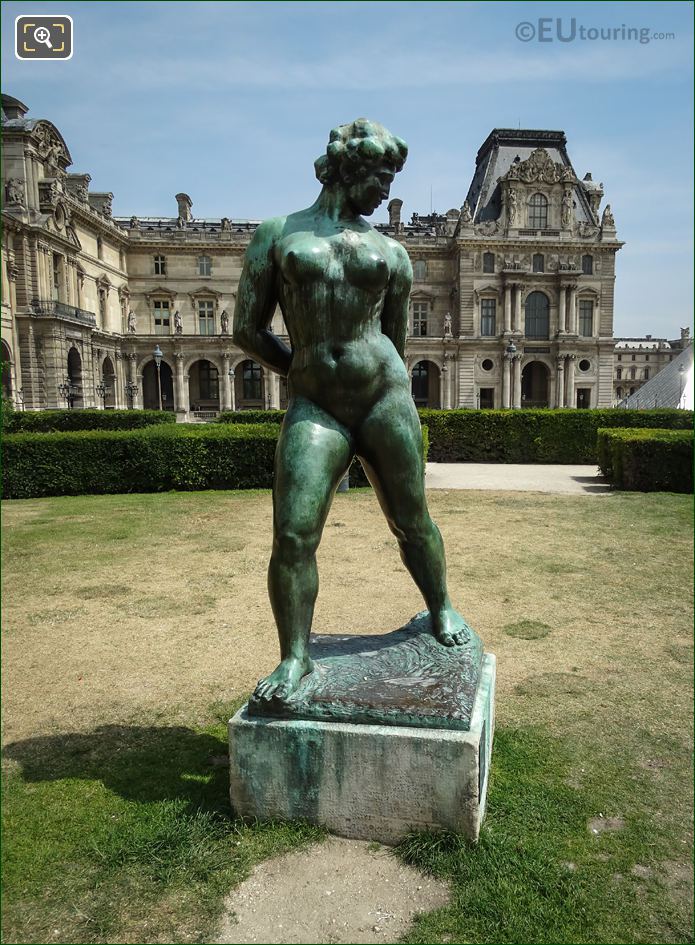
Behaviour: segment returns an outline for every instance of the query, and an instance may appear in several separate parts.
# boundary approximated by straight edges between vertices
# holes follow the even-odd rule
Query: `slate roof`
[[[618,406],[622,408],[633,409],[678,408],[685,391],[688,375],[692,373],[693,359],[693,347],[690,345],[685,348],[667,365],[637,391],[620,402]]]

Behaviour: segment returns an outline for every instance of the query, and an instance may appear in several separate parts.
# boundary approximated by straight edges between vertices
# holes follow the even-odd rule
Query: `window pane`
[[[545,196],[541,194],[534,194],[529,201],[529,227],[535,229],[543,229],[547,228],[547,212],[548,202]]]
[[[593,257],[590,255],[584,255],[582,258],[582,273],[588,275],[593,274]]]
[[[495,257],[493,253],[487,252],[483,254],[483,273],[494,273],[495,269]]]
[[[251,361],[245,361],[243,365],[243,385],[244,399],[251,400],[262,400],[261,369],[259,364]]]
[[[528,339],[549,339],[549,302],[544,293],[538,292],[532,292],[528,297],[526,301],[525,312],[525,334]]]
[[[481,299],[481,336],[494,336],[496,333],[496,299]]]
[[[544,254],[533,254],[533,272],[544,272]]]
[[[589,300],[579,300],[579,335],[589,337],[593,335],[593,302]]]
[[[429,309],[429,303],[418,302],[413,304],[413,335],[420,337],[427,335],[427,324]]]

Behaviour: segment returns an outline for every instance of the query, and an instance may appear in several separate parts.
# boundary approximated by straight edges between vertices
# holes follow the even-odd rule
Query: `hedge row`
[[[276,424],[231,425],[210,425],[153,426],[133,431],[82,431],[39,434],[21,433],[5,435],[2,442],[3,498],[32,498],[49,496],[185,490],[271,488],[273,480],[273,461],[280,427]],[[362,467],[355,461],[350,471],[350,485],[368,485]],[[427,431],[423,430],[426,457]]]
[[[430,460],[438,462],[533,463],[553,463],[576,464],[597,462],[596,437],[598,428],[626,427],[692,428],[693,412],[677,410],[661,410],[643,411],[618,409],[600,410],[521,410],[420,410],[421,421],[428,425],[430,437]]]
[[[663,491],[689,493],[693,492],[693,432],[682,430],[648,429],[599,429],[598,434],[598,461],[602,472],[616,488],[635,491]]]
[[[9,433],[39,433],[96,430],[133,430],[153,425],[170,424],[176,423],[176,416],[172,412],[153,410],[66,410],[16,411],[8,412],[4,420],[4,432]]]
[[[278,430],[267,426],[161,425],[133,431],[85,431],[45,434],[18,433],[3,437],[3,497],[8,498],[31,498],[43,496],[165,491],[173,490],[270,488],[272,484],[273,461]]]
[[[655,427],[673,429],[688,429],[692,427],[693,412],[671,409],[642,411],[618,409],[594,410],[531,410],[443,410],[421,409],[419,413],[422,423],[428,427],[430,443],[429,459],[434,462],[531,463],[596,463],[596,436],[598,428],[617,427]],[[217,420],[222,423],[282,423],[284,411],[259,411],[224,412]]]

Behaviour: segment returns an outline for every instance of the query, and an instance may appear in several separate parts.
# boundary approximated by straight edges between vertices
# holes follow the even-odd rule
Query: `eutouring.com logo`
[[[600,42],[638,42],[644,45],[654,41],[672,40],[676,38],[676,33],[655,31],[648,27],[635,27],[622,24],[618,26],[589,26],[578,24],[576,18],[556,18],[546,17],[533,21],[523,21],[518,23],[514,30],[516,38],[523,42],[554,43],[571,43],[577,41]]]

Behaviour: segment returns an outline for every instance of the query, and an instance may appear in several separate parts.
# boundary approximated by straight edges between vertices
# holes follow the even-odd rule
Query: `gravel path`
[[[612,489],[601,476],[596,465],[489,464],[469,463],[428,463],[426,469],[426,485],[428,489],[444,489],[522,491],[583,495],[609,495]]]

